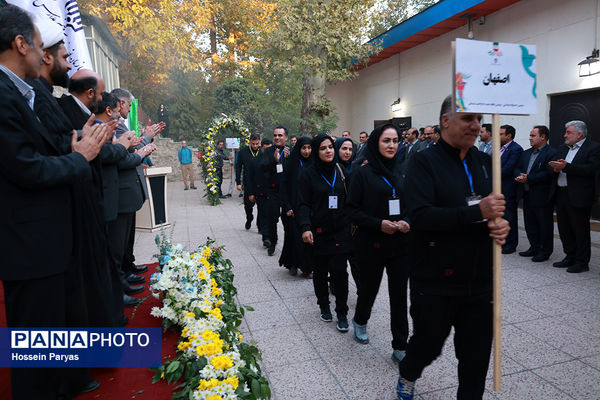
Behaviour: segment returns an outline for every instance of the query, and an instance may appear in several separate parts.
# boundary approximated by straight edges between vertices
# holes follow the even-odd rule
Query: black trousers
[[[218,181],[217,188],[218,186],[218,192],[219,196],[222,196],[223,194],[221,188],[221,187],[223,180],[223,172],[222,167],[218,168],[217,166],[216,170]]]
[[[132,220],[130,225],[130,229],[129,238],[125,249],[124,256],[122,264],[124,272],[128,275],[132,272],[135,265],[134,247],[135,237],[136,213],[132,213]]]
[[[74,287],[81,284],[76,282],[78,278],[72,274],[77,271],[67,270],[66,272],[42,278],[17,281],[3,281],[7,322],[7,327],[28,327],[51,328],[77,327],[86,326],[87,322],[85,316],[85,303],[82,292]],[[56,400],[60,395],[67,399],[73,398],[90,379],[88,368],[12,368],[11,373],[12,396],[13,400]]]
[[[328,274],[335,288],[336,305],[335,312],[339,315],[347,315],[348,311],[347,301],[348,297],[348,290],[347,255],[346,253],[331,255],[313,255],[313,283],[318,305],[322,308],[329,308]]]
[[[560,238],[563,245],[563,249],[567,257],[578,263],[585,265],[589,263],[591,255],[590,221],[591,207],[574,207],[569,204],[568,192],[568,188],[559,188],[557,193],[556,204],[557,222]]]
[[[259,216],[258,226],[261,232],[263,240],[269,239],[272,244],[276,244],[278,240],[277,225],[279,219],[280,207],[279,196],[273,192],[262,196],[257,196],[258,218]]]
[[[457,400],[473,400],[482,398],[485,387],[485,381],[489,363],[493,333],[493,322],[492,293],[469,296],[438,296],[419,293],[418,290],[411,290],[411,305],[410,312],[413,322],[413,334],[408,343],[406,355],[399,365],[400,375],[409,381],[414,381],[421,377],[422,371],[440,355],[445,341],[453,326],[455,331],[454,341],[455,353],[458,360],[458,373],[459,385],[457,395]]]
[[[244,193],[243,199],[244,203],[244,208],[246,216],[246,220],[251,222],[254,218],[253,214],[253,210],[255,203],[251,202],[245,192]]]
[[[532,207],[529,203],[529,196],[526,191],[523,198],[523,212],[525,228],[530,247],[538,254],[550,255],[553,251],[554,232],[553,209],[551,206],[543,207]]]
[[[131,225],[133,222],[133,217],[132,213],[127,213],[118,215],[114,221],[108,222],[108,244],[110,256],[112,260],[112,266],[117,270],[122,287],[124,287],[128,285],[126,278],[127,274],[124,268],[123,263],[125,252],[128,245],[131,232]]]
[[[368,249],[358,249],[358,262],[361,267],[358,295],[354,318],[355,322],[360,325],[366,325],[370,317],[373,305],[379,290],[384,270],[386,271],[388,279],[388,289],[390,305],[391,318],[392,345],[393,349],[406,350],[409,331],[407,311],[407,286],[408,276],[402,257],[388,257],[382,250]]]
[[[509,223],[510,227],[510,231],[506,239],[506,242],[503,248],[510,249],[515,249],[518,244],[518,213],[517,215],[518,204],[515,196],[511,197],[506,197],[506,207],[504,217]]]

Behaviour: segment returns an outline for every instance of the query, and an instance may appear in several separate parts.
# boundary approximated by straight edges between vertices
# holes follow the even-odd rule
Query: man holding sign
[[[477,399],[483,396],[492,343],[492,249],[493,239],[502,246],[510,229],[507,221],[502,218],[505,208],[504,195],[492,192],[491,160],[488,155],[475,149],[474,144],[480,132],[482,115],[477,113],[453,113],[452,98],[447,96],[442,105],[440,115],[442,136],[437,145],[414,155],[406,176],[405,187],[409,216],[414,234],[414,248],[411,272],[411,313],[414,329],[407,348],[406,356],[399,365],[400,376],[397,387],[398,399],[413,399],[415,382],[425,368],[439,356],[445,341],[454,326],[459,382],[458,399]]]

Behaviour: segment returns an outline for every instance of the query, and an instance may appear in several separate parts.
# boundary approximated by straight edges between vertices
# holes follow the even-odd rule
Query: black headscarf
[[[385,177],[389,182],[393,184],[397,191],[400,190],[401,184],[401,174],[399,170],[398,156],[396,155],[391,159],[384,157],[379,151],[379,140],[382,134],[386,129],[391,128],[395,130],[400,141],[400,134],[395,126],[391,124],[385,124],[380,126],[379,126],[372,131],[367,142],[367,152],[366,157],[368,161],[368,165],[377,173]]]
[[[314,165],[318,172],[329,178],[333,175],[333,171],[335,167],[335,157],[331,162],[327,163],[322,161],[319,156],[319,148],[321,144],[324,140],[330,140],[333,145],[334,141],[329,135],[320,134],[311,140],[312,154],[311,154],[313,161]]]
[[[288,164],[287,169],[290,175],[291,179],[295,182],[300,173],[301,170],[305,169],[312,164],[313,159],[312,155],[308,158],[304,158],[301,153],[301,148],[306,144],[311,144],[311,138],[304,136],[298,138],[295,146],[293,147],[288,160]]]
[[[352,163],[357,155],[354,152],[354,144],[351,139],[346,137],[343,137],[336,140],[334,144],[335,156],[334,160],[343,167],[343,169],[346,175],[350,174],[352,170]],[[350,141],[353,146],[353,152],[350,159],[347,161],[342,161],[339,155],[339,151],[342,145],[346,141]]]

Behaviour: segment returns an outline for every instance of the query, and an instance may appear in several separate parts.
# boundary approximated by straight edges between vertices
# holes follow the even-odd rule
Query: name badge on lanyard
[[[279,173],[283,173],[283,164],[276,164],[276,171],[279,175]]]
[[[473,181],[472,175],[467,165],[466,160],[463,160],[463,165],[469,182],[471,193],[471,195],[466,197],[465,199],[468,206],[472,206],[477,205],[481,202],[482,198],[482,196],[476,194],[474,190]]]
[[[329,182],[325,176],[321,175],[325,182],[330,186],[333,194],[328,196],[328,209],[338,209],[338,196],[334,194],[334,188],[336,180],[337,174],[337,169],[334,168],[334,172],[333,181]]]
[[[327,198],[329,198],[329,204],[328,208],[331,209],[337,209],[338,207],[338,196],[332,195],[331,195]]]
[[[388,204],[389,214],[390,216],[399,215],[401,214],[400,203],[400,199],[395,199],[393,198],[388,200]]]
[[[385,182],[392,190],[392,196],[388,201],[388,215],[391,216],[400,215],[401,213],[400,203],[400,199],[398,198],[397,197],[395,188],[383,175],[382,177]]]

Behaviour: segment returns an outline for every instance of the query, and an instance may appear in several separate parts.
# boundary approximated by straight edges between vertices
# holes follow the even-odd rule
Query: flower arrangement
[[[221,117],[214,119],[207,131],[203,136],[201,146],[202,152],[202,156],[201,160],[203,177],[207,188],[205,195],[211,205],[216,205],[220,204],[218,186],[220,183],[217,175],[215,166],[216,158],[216,146],[215,139],[223,130],[227,129],[234,132],[237,136],[241,136],[243,145],[247,145],[249,141],[250,132],[243,121],[235,117],[230,117],[223,114]]]
[[[267,381],[262,375],[258,362],[261,358],[259,350],[254,343],[245,343],[238,328],[246,309],[252,311],[251,307],[238,308],[235,302],[236,289],[233,283],[232,262],[222,256],[223,248],[210,247],[215,243],[208,238],[206,244],[191,252],[185,251],[181,245],[175,245],[163,236],[155,238],[160,250],[158,257],[161,266],[158,272],[152,275],[150,288],[154,295],[162,298],[162,307],[154,307],[150,314],[163,319],[163,328],[176,327],[180,335],[176,358],[164,362],[156,371],[154,382],[165,379],[169,384],[183,380],[176,388],[173,398],[198,400],[263,399],[272,398]]]

